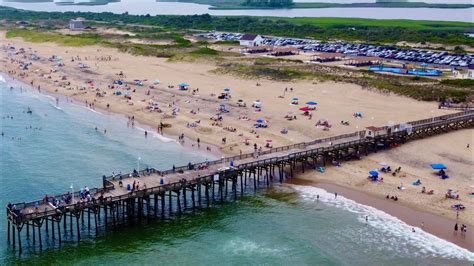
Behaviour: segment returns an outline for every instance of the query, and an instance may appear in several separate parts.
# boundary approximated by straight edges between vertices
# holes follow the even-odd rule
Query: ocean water
[[[339,196],[335,200],[333,195],[319,188],[283,184],[255,193],[250,193],[234,202],[228,202],[212,208],[185,214],[181,217],[103,233],[97,238],[88,236],[95,233],[84,230],[82,234],[85,239],[76,244],[74,237],[66,237],[60,247],[53,243],[46,243],[42,251],[24,240],[24,252],[21,257],[14,253],[6,242],[6,220],[4,211],[0,212],[0,265],[17,264],[115,264],[231,265],[254,264],[285,265],[289,264],[306,265],[471,265],[474,260],[474,253],[419,230],[413,234],[410,227],[398,219],[378,210]],[[41,197],[45,194],[67,191],[72,183],[75,188],[86,185],[91,187],[100,185],[102,173],[128,171],[136,166],[139,155],[142,168],[146,165],[162,168],[203,160],[210,156],[184,148],[171,140],[152,137],[145,139],[140,129],[127,128],[125,118],[119,116],[94,112],[79,104],[67,103],[65,98],[61,98],[57,107],[54,97],[38,93],[8,79],[0,77],[0,126],[4,136],[0,138],[0,205],[4,206],[10,201],[22,201]],[[29,106],[33,110],[32,114],[25,113]],[[366,214],[371,218],[365,223]],[[107,134],[102,133],[107,127]]]

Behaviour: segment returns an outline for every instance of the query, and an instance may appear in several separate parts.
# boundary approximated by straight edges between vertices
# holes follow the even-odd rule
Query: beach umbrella
[[[299,110],[304,111],[309,111],[312,109],[306,106],[305,107],[299,108]]]
[[[273,140],[270,139],[266,140],[266,142],[271,143],[272,141]]]
[[[438,170],[447,169],[446,165],[445,165],[441,163],[434,163],[436,164],[431,164],[432,169],[434,170]]]
[[[154,81],[155,86],[156,85],[161,83],[160,80],[158,80],[158,79]]]
[[[263,123],[266,121],[263,119],[257,119],[256,122],[259,123]]]
[[[182,83],[180,84],[179,85],[179,86],[183,87],[187,87],[190,85],[186,83]]]
[[[298,101],[298,98],[294,97],[293,99],[292,97],[292,101]]]
[[[224,92],[230,92],[230,88],[224,88]]]
[[[317,105],[317,102],[314,101],[310,101],[305,104],[309,105]]]
[[[373,177],[378,177],[379,174],[377,170],[375,169],[370,171],[369,170],[369,174]]]

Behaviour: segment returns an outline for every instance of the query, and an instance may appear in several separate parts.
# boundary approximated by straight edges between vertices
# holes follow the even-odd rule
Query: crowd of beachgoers
[[[0,44],[0,70],[42,92],[64,94],[69,98],[81,102],[89,108],[119,113],[128,117],[128,125],[146,124],[151,128],[144,131],[144,138],[154,133],[177,137],[177,142],[194,149],[231,154],[246,153],[341,134],[363,130],[367,127],[406,122],[450,113],[454,111],[438,109],[437,103],[420,102],[400,96],[383,94],[366,90],[355,84],[310,81],[282,82],[266,80],[251,80],[230,76],[221,76],[210,72],[214,66],[208,63],[168,62],[164,59],[130,55],[111,48],[99,47],[63,47],[51,43],[41,44],[32,44],[19,39],[5,39]],[[398,203],[413,206],[453,219],[459,214],[459,223],[474,224],[473,218],[466,214],[474,205],[471,188],[472,184],[468,173],[472,173],[472,151],[465,137],[473,131],[469,130],[438,137],[442,146],[430,145],[428,150],[419,149],[416,142],[410,144],[408,155],[416,149],[417,160],[407,161],[405,151],[398,154],[388,151],[385,157],[372,157],[355,162],[337,162],[331,167],[303,175],[306,179],[332,182],[383,197],[396,197]],[[429,164],[444,163],[448,169],[435,176]]]

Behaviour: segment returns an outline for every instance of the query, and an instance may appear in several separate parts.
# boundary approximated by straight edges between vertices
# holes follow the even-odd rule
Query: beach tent
[[[305,104],[309,105],[317,105],[317,102],[314,101],[310,101]]]
[[[445,165],[441,163],[434,163],[436,164],[431,164],[432,169],[434,170],[438,170],[447,169],[446,165]]]
[[[369,170],[369,174],[373,177],[378,177],[379,174],[377,170],[375,169],[370,171]]]
[[[258,100],[254,102],[253,105],[255,108],[261,108],[262,104],[263,103]]]
[[[185,83],[181,83],[178,85],[180,90],[188,90],[189,86],[189,84]]]

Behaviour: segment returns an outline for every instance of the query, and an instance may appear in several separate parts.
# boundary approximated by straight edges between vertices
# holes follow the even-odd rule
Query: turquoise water
[[[412,264],[465,265],[474,260],[474,254],[445,241],[423,232],[412,233],[410,227],[394,217],[370,207],[359,204],[339,196],[337,200],[330,194],[321,189],[303,186],[280,185],[210,209],[195,212],[164,222],[160,221],[115,231],[109,231],[96,238],[90,237],[95,233],[84,230],[82,234],[86,239],[77,244],[74,237],[64,236],[61,247],[52,242],[46,243],[43,252],[24,241],[24,254],[20,257],[11,250],[6,242],[6,224],[4,211],[0,212],[0,264],[30,263],[39,264],[129,264],[228,265],[257,264],[284,265],[292,263],[298,265],[389,265]],[[0,165],[0,183],[2,187],[0,195],[0,205],[5,206],[9,200],[18,201],[40,198],[45,194],[67,191],[72,183],[76,187],[87,185],[91,187],[100,185],[102,173],[128,171],[136,166],[138,155],[142,158],[140,164],[163,168],[206,159],[207,155],[182,148],[176,142],[149,136],[146,140],[141,129],[127,128],[125,118],[118,116],[94,112],[74,103],[68,103],[62,97],[57,108],[54,98],[23,88],[23,92],[18,88],[22,85],[11,83],[7,84],[0,79],[0,104],[1,130],[5,135],[0,141],[1,156]],[[30,106],[34,114],[25,113]],[[370,218],[369,223],[364,222],[367,214]],[[107,127],[107,134],[102,133]]]

